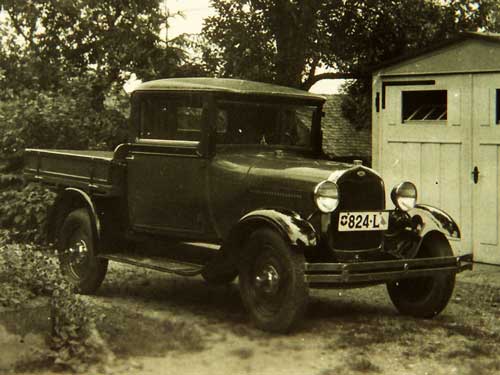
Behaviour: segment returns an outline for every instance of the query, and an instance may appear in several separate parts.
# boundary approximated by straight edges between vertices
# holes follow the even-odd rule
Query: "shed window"
[[[496,124],[500,124],[500,89],[496,89]]]
[[[402,123],[412,122],[443,121],[447,120],[447,90],[429,90],[425,91],[402,91]]]

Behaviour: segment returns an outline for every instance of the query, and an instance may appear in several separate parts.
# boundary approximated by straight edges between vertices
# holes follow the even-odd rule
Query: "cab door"
[[[135,119],[140,127],[136,141],[131,147],[128,158],[128,196],[129,218],[132,229],[137,232],[192,237],[197,237],[209,231],[205,197],[207,186],[206,172],[209,161],[199,150],[205,128],[208,106],[200,96],[184,94],[141,93],[139,97]]]

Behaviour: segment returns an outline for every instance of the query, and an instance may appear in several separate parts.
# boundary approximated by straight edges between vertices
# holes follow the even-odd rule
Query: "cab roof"
[[[233,94],[252,95],[261,95],[317,101],[322,103],[327,99],[320,95],[312,94],[306,91],[296,89],[277,85],[252,81],[236,79],[222,78],[210,78],[194,77],[192,78],[178,78],[162,79],[144,82],[135,88],[134,92],[141,91],[175,91],[210,92],[229,93]]]

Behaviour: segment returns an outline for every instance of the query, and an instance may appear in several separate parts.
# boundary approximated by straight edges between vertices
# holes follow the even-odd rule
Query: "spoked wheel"
[[[455,273],[444,272],[442,273],[430,276],[406,279],[396,281],[387,284],[387,288],[390,298],[397,309],[401,314],[408,315],[420,318],[431,318],[439,314],[447,305],[452,295],[455,283]],[[423,244],[418,256],[419,258],[448,256],[452,255],[452,251],[447,241],[443,238],[435,236],[427,239]]]
[[[243,302],[255,324],[262,330],[277,332],[287,332],[303,317],[308,299],[308,287],[304,280],[304,256],[290,248],[277,233],[269,229],[259,229],[252,234],[244,250],[245,256],[240,268],[240,290]]]
[[[108,261],[96,257],[94,247],[94,238],[90,216],[86,209],[82,208],[73,211],[68,215],[63,224],[60,232],[59,241],[59,256],[61,272],[70,283],[74,285],[77,292],[84,294],[90,294],[96,291],[103,281],[107,271]]]

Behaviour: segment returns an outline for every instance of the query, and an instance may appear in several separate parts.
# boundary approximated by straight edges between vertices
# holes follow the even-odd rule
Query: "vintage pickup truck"
[[[433,317],[445,308],[453,292],[456,272],[472,268],[472,256],[454,254],[449,239],[460,239],[460,230],[452,218],[440,209],[417,203],[417,192],[413,183],[403,181],[392,188],[391,199],[395,208],[386,208],[384,182],[376,172],[357,161],[349,164],[326,160],[323,156],[321,122],[324,97],[281,86],[231,79],[185,78],[159,80],[142,83],[132,94],[129,142],[120,145],[112,152],[26,149],[25,172],[28,178],[54,187],[59,193],[49,219],[49,237],[57,243],[62,271],[81,293],[93,293],[103,281],[110,260],[188,276],[202,275],[209,283],[232,283],[238,275],[242,301],[257,327],[268,331],[285,332],[301,319],[306,307],[310,288],[361,287],[385,283],[392,302],[401,313],[424,318]]]

